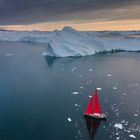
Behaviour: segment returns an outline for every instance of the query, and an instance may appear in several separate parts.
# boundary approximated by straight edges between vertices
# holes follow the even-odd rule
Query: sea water
[[[139,140],[140,138],[140,80],[140,53],[128,52],[98,54],[93,56],[74,58],[48,58],[43,55],[46,49],[46,45],[39,44],[7,42],[1,42],[0,45],[0,139],[3,140],[76,140],[88,140],[94,137],[95,139],[100,140],[104,139],[108,140],[121,139],[119,140],[135,139]],[[88,126],[83,116],[86,107],[95,88],[99,88],[99,97],[102,110],[108,117],[106,122],[100,122],[96,127],[92,121]]]

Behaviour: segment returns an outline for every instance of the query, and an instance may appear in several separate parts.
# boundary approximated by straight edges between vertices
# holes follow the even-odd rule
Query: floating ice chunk
[[[133,85],[137,86],[140,84],[136,83]]]
[[[125,123],[126,127],[128,124],[129,123]]]
[[[127,86],[131,87],[133,85],[130,84]]]
[[[79,94],[79,92],[74,92],[71,94],[75,95]]]
[[[70,123],[72,120],[71,118],[67,118],[67,119]]]
[[[80,86],[80,89],[84,89],[84,87],[82,86]]]
[[[134,114],[135,117],[139,116],[137,115],[139,114]]]
[[[75,105],[76,107],[80,107],[80,105],[76,104]]]
[[[125,96],[126,94],[127,93],[123,93],[121,94]]]
[[[126,132],[130,133],[130,130],[126,130]]]
[[[116,137],[117,140],[121,139],[119,138],[121,137]]]
[[[114,111],[116,112],[120,111],[119,110],[117,106],[114,106]]]
[[[115,90],[119,89],[118,88],[114,86],[113,89]]]
[[[123,123],[125,123],[125,120],[122,120],[124,121],[120,121]]]
[[[132,134],[128,136],[131,138],[135,138],[137,137]]]
[[[94,71],[92,70],[94,69],[89,69],[90,72]]]
[[[93,96],[90,95],[87,97],[91,98]]]
[[[113,76],[111,74],[107,74],[108,78],[109,77]]]
[[[77,68],[74,67],[70,70],[73,71]]]
[[[99,90],[103,90],[99,87],[95,89]]]
[[[81,135],[81,131],[79,129],[78,132],[77,132],[80,137]]]
[[[115,128],[122,129],[123,128],[122,124],[118,123],[117,122],[114,126]]]
[[[6,54],[4,55],[6,56],[12,56],[12,54],[8,53]]]
[[[42,52],[43,57],[44,56],[47,56],[47,53],[46,52]]]
[[[130,122],[126,121],[127,124]]]
[[[116,135],[119,135],[119,133],[116,133]]]

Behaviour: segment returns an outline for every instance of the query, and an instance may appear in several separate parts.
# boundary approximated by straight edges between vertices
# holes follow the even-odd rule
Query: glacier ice
[[[13,41],[41,43],[45,43],[46,45],[46,50],[44,54],[48,56],[55,57],[62,57],[79,56],[83,56],[92,55],[99,52],[106,52],[111,51],[113,52],[122,50],[127,51],[140,51],[140,31],[131,31],[123,32],[119,31],[117,32],[113,31],[93,32],[87,32],[77,31],[74,29],[70,27],[65,27],[61,30],[56,30],[51,32],[33,31],[8,31],[0,30],[0,41]]]

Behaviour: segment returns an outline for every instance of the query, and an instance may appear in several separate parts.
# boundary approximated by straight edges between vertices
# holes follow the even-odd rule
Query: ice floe
[[[79,94],[79,92],[72,92],[73,95],[75,95]]]
[[[89,69],[90,72],[94,71],[92,70],[94,69]]]
[[[125,96],[127,94],[123,92],[122,95]]]
[[[6,54],[4,55],[6,56],[12,56],[12,54],[8,53]]]
[[[137,115],[139,114],[134,114],[135,117],[139,116]]]
[[[102,89],[103,88],[97,87],[96,89],[101,91]]]
[[[80,89],[84,89],[84,87],[82,86],[80,86]]]
[[[76,104],[75,103],[75,107],[80,107],[80,105]]]
[[[67,119],[70,123],[72,120],[71,118],[67,118]]]
[[[123,129],[123,128],[122,124],[118,123],[117,122],[114,126],[114,127],[119,129]]]
[[[113,89],[115,90],[119,89],[118,88],[114,86]]]
[[[116,140],[119,140],[120,138],[121,137],[116,137]]]
[[[108,78],[109,77],[113,76],[111,74],[107,74]]]
[[[136,138],[136,136],[132,134],[128,136],[131,138]]]
[[[93,96],[90,95],[87,97],[91,98]]]

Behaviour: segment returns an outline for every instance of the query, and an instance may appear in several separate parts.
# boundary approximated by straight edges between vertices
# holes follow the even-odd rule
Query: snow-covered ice
[[[61,30],[56,30],[51,32],[31,31],[11,31],[1,30],[0,33],[0,41],[15,41],[26,42],[41,43],[45,43],[46,45],[46,54],[47,56],[60,57],[81,56],[93,55],[94,54],[100,52],[106,52],[110,51],[113,52],[121,50],[130,51],[140,51],[140,39],[138,35],[140,34],[140,31],[134,31],[136,32],[131,31],[125,32],[114,32],[116,31],[108,32],[87,32],[77,31],[74,29],[70,27],[65,27]]]

